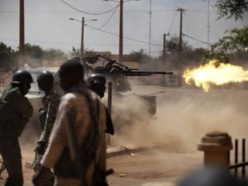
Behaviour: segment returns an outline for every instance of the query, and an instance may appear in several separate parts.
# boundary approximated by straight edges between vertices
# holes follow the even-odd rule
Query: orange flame
[[[240,83],[241,82],[248,81],[248,71],[246,71],[240,66],[233,65],[229,64],[221,63],[217,60],[212,60],[207,63],[207,64],[199,66],[198,68],[192,69],[186,69],[183,74],[183,78],[184,78],[186,83],[190,85],[193,80],[197,87],[202,87],[204,91],[208,92],[211,84],[220,85],[226,84],[232,82]]]

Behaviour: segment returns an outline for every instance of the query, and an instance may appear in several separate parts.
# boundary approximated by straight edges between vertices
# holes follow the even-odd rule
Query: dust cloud
[[[199,144],[202,138],[206,133],[214,131],[221,131],[226,132],[234,139],[246,137],[248,129],[248,105],[247,100],[248,92],[245,90],[235,90],[221,89],[211,90],[207,93],[202,90],[194,89],[186,89],[177,88],[173,89],[166,89],[165,93],[157,95],[157,112],[155,118],[149,118],[145,111],[145,104],[139,99],[129,98],[125,98],[124,102],[120,101],[113,106],[113,118],[117,132],[117,133],[112,139],[111,143],[115,144],[124,145],[142,146],[157,145],[165,147],[165,149],[176,152],[192,152],[197,150],[197,144]],[[122,131],[117,131],[120,123],[124,124]]]

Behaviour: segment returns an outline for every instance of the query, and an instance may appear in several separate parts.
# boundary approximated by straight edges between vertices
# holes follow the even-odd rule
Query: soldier
[[[87,83],[88,83],[90,88],[100,96],[100,98],[103,98],[106,90],[106,82],[107,82],[105,77],[103,75],[97,74],[92,74],[92,76],[91,74],[89,78],[88,76]]]
[[[103,99],[106,89],[106,79],[103,75],[97,74],[92,74],[89,78],[88,76],[87,82],[89,86],[89,88],[99,95],[101,99],[102,97]],[[106,109],[106,127],[106,133],[108,133],[112,135],[114,135],[114,129],[112,120],[109,112],[107,108]]]
[[[18,139],[21,135],[26,125],[33,113],[33,107],[25,96],[30,88],[30,85],[33,81],[31,74],[27,71],[23,70],[19,70],[14,73],[11,82],[4,91],[0,99],[0,151],[8,173],[8,177],[5,183],[5,186],[22,186],[24,181],[23,180],[23,175],[21,157],[21,151]]]
[[[44,70],[37,78],[38,85],[40,90],[45,92],[45,94],[42,101],[42,107],[39,111],[39,115],[42,131],[41,135],[38,141],[34,163],[34,170],[36,173],[37,169],[37,166],[39,163],[47,147],[48,142],[51,131],[53,127],[57,112],[58,107],[59,105],[60,97],[58,93],[53,89],[54,82],[54,78],[51,72]],[[46,175],[44,180],[43,180],[42,184],[47,186],[51,185],[52,186],[54,181],[54,177],[52,172],[49,170]]]
[[[83,79],[84,74],[84,70],[82,65],[77,58],[74,58],[65,62],[59,69],[60,84],[62,89],[65,91],[65,95],[61,99],[57,116],[49,139],[49,143],[41,162],[39,169],[33,177],[33,182],[35,185],[39,185],[46,169],[54,168],[55,180],[55,186],[66,186],[70,185],[77,186],[90,186],[102,184],[107,185],[105,177],[106,167],[106,155],[105,132],[105,107],[98,99],[94,92],[87,88],[86,83]]]

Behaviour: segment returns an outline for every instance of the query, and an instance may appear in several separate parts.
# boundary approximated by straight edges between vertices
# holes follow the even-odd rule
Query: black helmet
[[[44,83],[42,82],[47,83],[52,83],[53,85],[54,78],[52,73],[47,70],[43,70],[45,71],[42,71],[41,75],[40,73],[39,76],[37,78],[37,82],[40,83]]]
[[[92,76],[91,74],[89,78],[88,76],[87,82],[89,86],[89,88],[99,95],[101,98],[105,96],[104,95],[106,88],[105,83],[106,85],[106,79],[103,75],[99,74],[92,74]]]
[[[103,75],[99,74],[92,74],[88,77],[87,81],[90,86],[95,84],[104,85],[106,84],[106,79]]]
[[[28,83],[29,84],[33,82],[33,79],[31,75],[28,71],[24,70],[19,70],[15,72],[12,78],[11,84],[12,83],[20,84],[24,84]]]

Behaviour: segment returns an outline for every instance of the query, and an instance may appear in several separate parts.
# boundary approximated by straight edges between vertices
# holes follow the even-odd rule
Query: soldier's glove
[[[47,168],[41,165],[39,165],[36,172],[33,176],[32,179],[32,183],[33,181],[34,186],[42,186],[42,182],[44,179],[46,175],[47,171],[49,171],[49,168]]]
[[[38,154],[43,155],[45,151],[45,149],[46,143],[41,141],[42,142],[38,142],[36,150]]]

